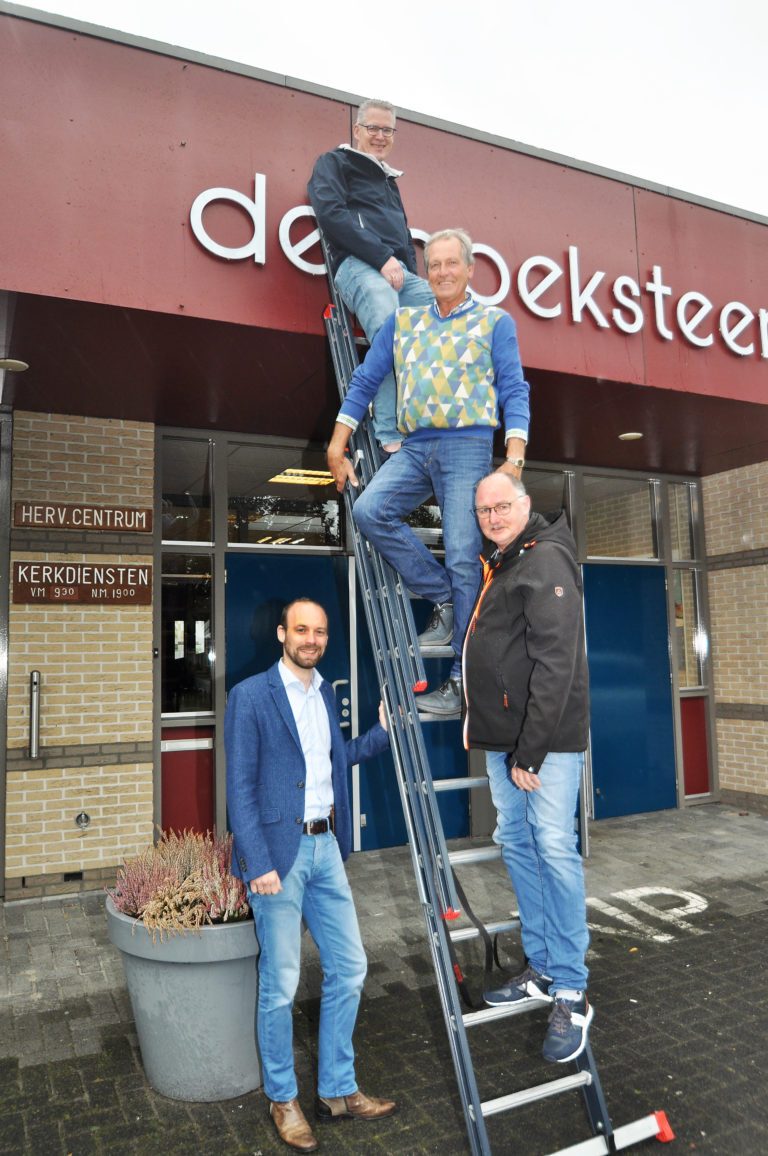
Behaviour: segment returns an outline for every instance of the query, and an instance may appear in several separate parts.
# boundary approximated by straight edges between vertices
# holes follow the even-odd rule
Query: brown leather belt
[[[318,819],[303,823],[303,833],[309,835],[318,835],[326,833],[332,829],[332,823],[329,817],[328,819]]]

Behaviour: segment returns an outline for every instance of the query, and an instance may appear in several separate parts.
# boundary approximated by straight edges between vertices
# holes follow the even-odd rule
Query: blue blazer
[[[238,683],[229,694],[225,717],[228,822],[234,836],[232,872],[247,882],[275,869],[282,880],[293,865],[298,852],[304,817],[306,765],[288,696],[276,664],[267,671]],[[389,736],[378,722],[364,735],[346,742],[339,725],[335,697],[330,683],[323,681],[321,691],[327,708],[331,734],[332,783],[334,798],[335,834],[344,860],[351,850],[352,824],[346,768],[389,749]]]

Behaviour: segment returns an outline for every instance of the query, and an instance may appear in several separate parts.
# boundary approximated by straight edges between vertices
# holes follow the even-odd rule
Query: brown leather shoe
[[[289,1146],[303,1152],[314,1152],[318,1147],[318,1142],[311,1129],[296,1098],[286,1102],[278,1102],[270,1101],[269,1114],[282,1141]]]
[[[315,1108],[316,1115],[318,1122],[324,1123],[347,1118],[367,1120],[377,1119],[391,1115],[396,1110],[396,1103],[391,1100],[385,1100],[370,1096],[359,1090],[354,1093],[345,1097],[325,1098],[317,1097]]]

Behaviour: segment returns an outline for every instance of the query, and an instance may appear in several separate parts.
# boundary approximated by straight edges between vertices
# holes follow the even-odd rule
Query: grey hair
[[[516,493],[516,497],[522,497],[527,495],[527,491],[525,486],[521,480],[505,471],[500,471],[496,470],[482,477],[475,488],[475,494],[481,484],[487,480],[498,478],[501,475],[507,479]]]
[[[368,113],[372,109],[377,109],[391,113],[392,117],[396,122],[396,115],[397,111],[394,105],[387,101],[375,99],[367,99],[358,107],[356,122],[358,124],[364,124]]]
[[[459,228],[443,229],[432,234],[425,243],[425,262],[428,268],[429,262],[429,254],[431,246],[436,242],[455,238],[459,241],[463,260],[468,266],[474,263],[472,252],[472,240],[466,230]]]

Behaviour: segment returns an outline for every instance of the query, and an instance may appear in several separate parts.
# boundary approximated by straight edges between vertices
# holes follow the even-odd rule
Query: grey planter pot
[[[109,938],[121,953],[145,1071],[150,1085],[163,1095],[177,1100],[210,1102],[233,1098],[257,1089],[262,1084],[255,1038],[258,946],[253,921],[216,925],[154,943],[142,923],[117,911],[109,896],[106,903]]]

